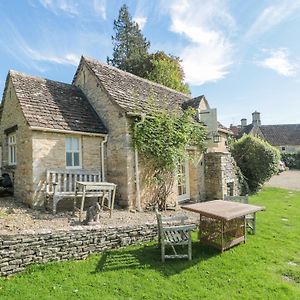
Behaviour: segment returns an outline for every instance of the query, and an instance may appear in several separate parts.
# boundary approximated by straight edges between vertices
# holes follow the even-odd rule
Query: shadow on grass
[[[184,259],[167,259],[165,263],[161,263],[161,252],[158,245],[148,245],[123,249],[109,251],[102,254],[94,272],[91,272],[94,274],[98,272],[106,272],[127,269],[153,269],[160,272],[165,276],[171,276],[179,273],[195,265],[204,260],[207,260],[216,255],[220,255],[220,252],[216,250],[199,244],[199,242],[193,242],[193,257],[191,261]]]

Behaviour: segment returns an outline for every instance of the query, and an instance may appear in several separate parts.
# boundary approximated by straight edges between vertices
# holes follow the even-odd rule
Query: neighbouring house
[[[193,98],[158,84],[149,81],[86,57],[82,57],[74,77],[72,84],[68,84],[31,76],[14,71],[8,73],[3,95],[0,131],[2,173],[7,172],[13,177],[15,196],[33,207],[43,206],[45,201],[46,170],[53,168],[99,170],[102,180],[113,182],[117,184],[116,202],[123,207],[143,209],[149,201],[151,190],[146,184],[147,168],[142,162],[132,143],[131,128],[133,117],[152,111],[148,98],[171,111],[176,107],[187,108],[191,106],[198,110],[198,120],[206,125],[209,133],[206,153],[200,153],[192,148],[186,150],[191,152],[194,159],[183,162],[179,169],[174,189],[169,201],[178,202],[191,199],[197,201],[222,197],[227,194],[239,194],[239,184],[235,172],[234,162],[226,146],[228,137],[232,132],[217,122],[217,109],[211,109],[204,96]]]
[[[252,123],[247,125],[247,119],[243,118],[240,125],[236,126],[231,125],[230,128],[236,137],[240,137],[244,134],[250,134],[262,138],[282,152],[291,153],[295,152],[300,151],[300,124],[288,124],[266,125],[262,125],[261,122],[260,113],[256,111],[252,113]]]

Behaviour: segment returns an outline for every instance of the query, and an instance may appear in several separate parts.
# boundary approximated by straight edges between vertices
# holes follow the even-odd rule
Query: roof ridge
[[[129,72],[122,70],[118,68],[104,63],[98,60],[91,57],[86,56],[82,55],[82,58],[86,61],[91,61],[95,63],[99,64],[104,67],[106,67],[113,70],[118,72],[127,76],[130,76],[138,80],[143,81],[161,88],[171,91],[188,98],[193,99],[191,96],[175,90],[166,86],[163,85],[155,82],[138,76]]]
[[[300,127],[300,123],[292,123],[294,124],[288,123],[290,124],[269,124],[261,125],[258,127],[269,126],[292,126],[299,125]]]
[[[74,88],[78,89],[78,87],[72,84],[67,83],[50,79],[42,77],[32,75],[24,73],[19,71],[14,70],[10,69],[8,73],[13,77],[15,75],[16,75],[30,79],[34,79],[40,81],[50,81],[55,83],[58,84],[64,85],[70,87],[76,87]]]

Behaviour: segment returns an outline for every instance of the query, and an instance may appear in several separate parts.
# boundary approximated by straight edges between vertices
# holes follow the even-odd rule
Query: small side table
[[[114,203],[116,191],[116,184],[107,182],[90,182],[76,181],[75,186],[75,191],[74,202],[76,205],[76,198],[79,194],[83,193],[82,194],[79,219],[81,223],[83,221],[82,218],[84,204],[86,196],[90,196],[89,197],[93,196],[98,198],[102,198],[101,201],[101,206],[102,208],[106,208],[110,210],[110,216],[111,218],[113,207],[114,207]],[[105,204],[105,201],[107,201],[107,204]]]

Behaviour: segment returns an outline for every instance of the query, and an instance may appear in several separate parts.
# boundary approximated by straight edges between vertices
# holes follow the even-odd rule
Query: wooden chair
[[[185,225],[184,222],[188,218],[185,216],[180,216],[168,217],[166,218],[162,217],[160,213],[156,212],[157,219],[158,225],[158,237],[159,243],[161,247],[161,259],[164,263],[166,258],[188,258],[190,261],[192,258],[192,246],[191,231],[197,227],[193,224]],[[176,252],[175,246],[187,246],[187,254],[180,254]],[[166,255],[165,252],[167,246],[170,246],[174,254]]]
[[[255,213],[253,214],[246,215],[246,224],[248,231],[254,235],[256,232],[256,215]],[[248,195],[242,196],[229,196],[225,195],[224,198],[225,201],[230,201],[243,203],[248,204]]]

